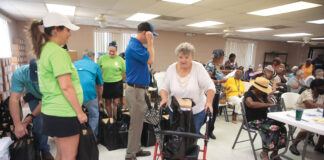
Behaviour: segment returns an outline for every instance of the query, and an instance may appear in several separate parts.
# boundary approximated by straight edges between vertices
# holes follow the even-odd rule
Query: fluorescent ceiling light
[[[324,24],[324,19],[321,19],[319,20],[307,21],[307,23],[322,24]]]
[[[74,16],[75,10],[76,7],[74,6],[64,5],[54,4],[50,4],[46,3],[47,8],[49,12],[54,12],[59,13],[64,15],[73,16]]]
[[[313,3],[308,2],[300,1],[298,2],[292,3],[284,5],[271,8],[256,11],[250,12],[247,13],[250,14],[262,16],[269,16],[274,15],[291,12],[307,9],[317,7],[322,5]]]
[[[215,33],[211,32],[209,33],[205,33],[205,35],[219,35],[224,33]]]
[[[320,37],[318,38],[311,38],[311,40],[324,40],[324,37]]]
[[[159,15],[153,14],[141,13],[137,13],[135,14],[134,14],[126,19],[126,20],[135,21],[147,21],[154,18],[161,16]]]
[[[287,41],[287,43],[302,43],[304,42],[298,41]]]
[[[186,4],[192,4],[197,2],[201,0],[163,0],[163,1],[175,3]]]
[[[290,33],[288,34],[277,34],[273,36],[282,37],[296,37],[305,36],[309,36],[313,34],[305,33]]]
[[[270,28],[264,28],[260,27],[262,28],[255,28],[243,29],[237,30],[235,31],[242,32],[253,32],[264,31],[273,30]]]
[[[210,21],[202,21],[204,22],[200,22],[192,24],[187,25],[187,26],[194,27],[207,27],[216,25],[223,24],[222,22]]]

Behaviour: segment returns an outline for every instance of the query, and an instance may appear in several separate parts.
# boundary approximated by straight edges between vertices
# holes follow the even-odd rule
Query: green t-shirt
[[[71,59],[67,52],[62,48],[53,42],[47,42],[42,49],[42,50],[38,66],[39,87],[43,96],[42,99],[42,103],[41,112],[47,115],[62,117],[75,117],[76,113],[72,106],[64,95],[59,85],[57,78],[58,76],[66,74],[71,74],[72,83],[76,91],[80,106],[83,102],[83,92],[80,83],[77,71],[72,63]]]
[[[103,81],[106,82],[117,82],[121,80],[122,80],[122,72],[126,72],[125,61],[120,56],[116,56],[112,58],[108,54],[105,55],[100,57],[99,62],[98,60],[98,65],[102,68],[103,72]]]

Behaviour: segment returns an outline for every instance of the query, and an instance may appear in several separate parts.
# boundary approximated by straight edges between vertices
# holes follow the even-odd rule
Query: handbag
[[[148,108],[147,109],[145,112],[144,117],[144,122],[154,125],[158,125],[160,121],[160,111],[156,108],[151,106],[151,104],[148,96],[146,92],[144,94],[146,103]]]
[[[95,139],[94,134],[91,128],[88,123],[85,123],[81,124],[81,131],[80,136],[78,149],[77,160],[98,160],[99,158],[99,152],[97,144]]]
[[[198,157],[198,153],[193,153],[197,147],[197,141],[195,138],[178,136],[176,135],[167,135],[164,139],[163,147],[162,152],[165,158],[176,159],[180,159],[185,157],[183,156],[194,154],[196,160]],[[172,96],[171,107],[173,111],[173,118],[171,126],[171,130],[174,131],[182,132],[195,133],[196,131],[194,124],[193,114],[191,110],[189,111],[190,110],[185,111],[180,108],[180,105],[177,100],[174,96]],[[194,105],[194,102],[192,102],[192,105]]]
[[[40,153],[39,143],[36,140],[33,134],[31,125],[29,125],[27,126],[28,134],[21,138],[17,140],[12,144],[11,144],[9,148],[11,160],[41,160]]]

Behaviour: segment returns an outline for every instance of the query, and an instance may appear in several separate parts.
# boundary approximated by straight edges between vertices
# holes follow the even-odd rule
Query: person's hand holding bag
[[[85,113],[82,111],[82,112],[77,114],[78,119],[80,123],[81,124],[82,124],[88,121],[88,119]]]

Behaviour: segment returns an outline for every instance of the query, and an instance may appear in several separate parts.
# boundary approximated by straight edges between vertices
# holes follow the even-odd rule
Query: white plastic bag
[[[10,159],[9,152],[9,147],[13,142],[10,137],[2,137],[4,138],[0,138],[0,160],[8,160]]]

